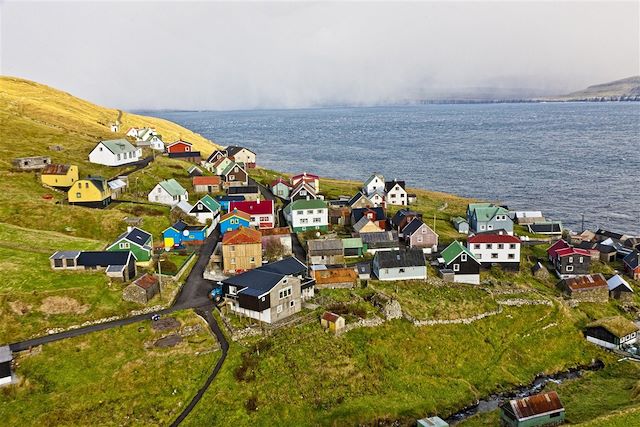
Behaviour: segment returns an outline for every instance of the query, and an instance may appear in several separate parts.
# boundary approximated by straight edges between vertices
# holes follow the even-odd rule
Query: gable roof
[[[508,212],[505,208],[498,206],[492,205],[487,206],[478,206],[472,211],[478,221],[489,221],[497,215],[504,215],[508,217]]]
[[[506,405],[508,405],[515,416],[521,421],[532,417],[563,410],[563,406],[556,392],[552,390],[551,392],[534,395],[519,399],[510,400]]]
[[[221,209],[221,205],[213,198],[209,195],[207,194],[197,201],[195,205],[196,207],[197,203],[201,203],[205,206],[212,212],[213,212],[217,211]]]
[[[171,178],[172,179],[162,181],[158,183],[166,192],[172,196],[180,196],[186,193],[186,189],[181,186],[175,179]]]
[[[562,233],[562,223],[559,221],[546,221],[544,222],[538,222],[531,224],[527,225],[529,232],[539,234]]]
[[[419,230],[424,226],[425,227],[430,231],[435,234],[435,232],[419,218],[413,218],[402,230],[402,232],[404,236],[411,235]]]
[[[247,185],[249,186],[234,186],[230,187],[226,190],[228,195],[247,194],[260,194],[259,188],[257,186],[253,186]]]
[[[383,231],[379,226],[365,216],[362,216],[352,227],[356,233],[358,233],[362,230],[369,224],[371,224],[375,226],[378,230]]]
[[[222,156],[221,158],[224,158],[228,156],[228,153],[225,151],[227,150],[216,150],[212,152],[207,159],[207,162],[211,163],[211,159],[212,160],[219,154],[223,155]]]
[[[377,263],[380,268],[416,267],[417,266],[426,266],[425,257],[423,251],[420,249],[407,249],[403,250],[377,251],[374,258],[377,259]]]
[[[275,228],[261,229],[260,231],[263,237],[274,236],[281,236],[285,235],[290,236],[291,232],[290,228],[288,227],[273,227]]]
[[[144,275],[134,281],[133,284],[143,289],[148,289],[155,285],[159,283],[159,282],[158,278],[154,275],[147,273],[144,274]]]
[[[310,185],[306,181],[302,180],[300,180],[291,191],[291,196],[292,196],[298,193],[304,189],[305,190],[309,193],[314,196],[317,194],[315,187]]]
[[[323,200],[317,199],[313,199],[307,200],[301,199],[292,202],[287,205],[284,210],[286,212],[290,212],[293,210],[316,209],[327,209],[327,204]]]
[[[372,202],[362,191],[358,191],[353,197],[351,197],[347,203],[350,206],[354,205],[355,203],[364,198],[368,203],[366,204],[372,204]]]
[[[98,143],[104,146],[115,155],[124,153],[126,152],[135,151],[136,149],[130,142],[125,139],[116,139],[112,140],[103,140]]]
[[[623,258],[623,260],[624,264],[628,266],[629,268],[634,269],[640,266],[640,253],[638,250],[634,250]]]
[[[469,250],[456,240],[449,245],[441,252],[441,256],[445,261],[446,264],[448,264],[455,260],[459,256],[463,253],[467,254],[468,258],[472,259],[478,263],[479,262],[473,255]]]
[[[590,257],[590,253],[586,250],[578,248],[572,247],[571,246],[566,248],[560,249],[556,251],[556,256],[559,257],[564,257],[576,255],[580,255],[586,257]]]
[[[638,326],[633,322],[621,316],[613,316],[599,319],[587,325],[588,328],[595,327],[601,327],[605,329],[617,337],[620,338],[632,333],[638,331]]]
[[[598,273],[599,274],[577,276],[572,278],[568,278],[563,280],[565,284],[570,290],[574,291],[595,289],[599,288],[608,287],[607,282],[602,274]]]
[[[199,185],[219,185],[221,182],[221,178],[218,176],[196,176],[192,178],[192,183],[194,186]]]
[[[354,222],[358,222],[362,218],[365,216],[368,211],[373,211],[376,217],[373,221],[379,221],[386,220],[385,210],[381,207],[368,207],[366,208],[353,208],[351,214]]]
[[[399,225],[402,220],[407,217],[411,216],[418,217],[422,215],[417,212],[412,210],[406,209],[402,209],[398,210],[394,215],[392,219],[393,224],[398,225]]]
[[[250,244],[261,244],[262,234],[258,231],[252,228],[240,226],[239,228],[228,232],[224,234],[222,241],[223,245]]]
[[[547,254],[552,258],[556,257],[556,252],[559,250],[570,247],[569,243],[564,240],[565,239],[560,239],[553,243],[547,250]]]
[[[243,150],[246,150],[250,152],[255,155],[256,153],[249,149],[245,147],[240,146],[230,145],[225,148],[226,153],[227,151],[228,156],[233,156],[239,152]]]
[[[362,238],[358,237],[353,237],[351,238],[343,238],[342,240],[343,248],[347,249],[362,248],[363,246]]]
[[[228,278],[223,280],[224,284],[236,286],[242,289],[237,293],[242,293],[256,297],[267,293],[281,281],[286,276],[283,274],[277,273],[265,270],[259,267]]]
[[[335,313],[326,311],[327,312],[324,312],[321,318],[326,321],[332,322],[336,322],[337,320],[341,318],[341,316]]]
[[[238,163],[234,161],[231,161],[224,169],[220,174],[225,176],[231,173],[235,167],[237,167],[246,174],[246,172],[244,168]]]
[[[457,225],[465,223],[469,223],[468,222],[465,218],[459,217],[455,217],[451,220],[453,224]]]
[[[607,280],[607,284],[610,291],[620,287],[624,288],[626,291],[630,292],[634,292],[628,282],[623,279],[620,275],[616,274]]]
[[[384,182],[384,176],[380,174],[374,173],[364,182],[364,187],[365,187],[376,178]]]
[[[220,222],[222,222],[235,216],[245,220],[248,222],[252,219],[251,218],[249,214],[244,212],[237,209],[232,209],[234,210],[231,210],[220,218]]]
[[[405,181],[395,180],[391,181],[386,181],[385,184],[385,192],[389,192],[391,190],[397,185],[399,185],[404,191],[405,187]]]
[[[168,145],[167,144],[167,148],[169,148],[173,146],[174,145],[179,144],[183,144],[188,146],[191,147],[192,145],[190,142],[179,139],[179,140],[173,142]]]
[[[171,226],[164,230],[163,233],[167,231],[168,230],[173,229],[179,232],[181,232],[185,230],[192,230],[197,231],[204,230],[208,227],[205,225],[190,225],[181,220],[179,220]]]
[[[122,239],[124,239],[137,245],[141,247],[145,246],[152,238],[151,234],[140,229],[134,226],[130,231],[126,231],[116,238],[116,242]]]
[[[82,251],[77,259],[77,264],[84,266],[98,266],[105,267],[114,265],[126,265],[129,259],[133,254],[129,251]]]
[[[288,181],[281,177],[278,177],[277,179],[271,182],[270,187],[273,187],[279,184],[282,184],[290,188],[294,188],[293,187]]]
[[[57,251],[48,258],[51,259],[74,259],[78,257],[80,255],[81,251],[73,250],[64,250],[62,251]]]
[[[69,171],[71,165],[67,164],[49,164],[45,166],[45,168],[41,171],[41,175],[66,175]]]
[[[230,202],[230,210],[236,209],[243,212],[248,214],[261,215],[274,215],[274,200],[264,200],[262,201],[234,201]]]
[[[275,273],[289,275],[296,275],[304,273],[307,271],[306,265],[293,256],[290,256],[279,261],[274,262],[263,265],[259,269]]]
[[[521,240],[517,236],[509,235],[506,231],[502,230],[491,230],[493,231],[481,232],[468,237],[468,243],[509,243],[520,244]]]
[[[94,186],[102,193],[106,189],[105,185],[108,185],[103,177],[95,176],[89,176],[85,178],[78,181],[88,181]]]

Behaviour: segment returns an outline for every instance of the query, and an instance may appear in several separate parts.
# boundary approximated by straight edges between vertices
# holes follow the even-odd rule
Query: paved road
[[[196,309],[197,314],[204,318],[206,320],[221,346],[222,353],[213,370],[203,385],[178,417],[174,421],[171,425],[171,427],[176,427],[186,418],[199,402],[219,372],[227,356],[229,344],[214,317],[211,310],[207,309]]]

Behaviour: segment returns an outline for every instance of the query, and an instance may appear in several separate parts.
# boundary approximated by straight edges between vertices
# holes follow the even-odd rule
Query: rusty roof
[[[136,285],[144,289],[148,289],[154,285],[158,283],[158,279],[155,275],[145,274],[133,282]]]
[[[70,169],[70,165],[66,164],[49,164],[42,170],[41,174],[44,175],[66,175]]]
[[[290,227],[275,227],[277,228],[259,230],[261,233],[263,237],[277,235],[289,235],[291,232],[289,228]]]
[[[223,245],[234,244],[261,244],[261,240],[262,234],[258,230],[241,226],[238,229],[227,232],[224,235],[222,242]]]
[[[193,185],[219,185],[221,182],[221,178],[218,176],[195,176],[197,177],[193,177]]]
[[[336,322],[341,316],[338,315],[338,314],[331,312],[324,312],[323,316],[322,314],[322,319],[328,321],[332,322]]]
[[[562,410],[564,409],[558,395],[555,391],[551,391],[551,392],[534,395],[520,399],[510,400],[509,404],[513,412],[517,417],[519,421],[533,417]]]
[[[603,287],[608,289],[608,285],[606,280],[602,274],[598,273],[599,274],[576,276],[578,277],[564,279],[566,286],[573,291],[580,290],[585,290],[599,288]]]

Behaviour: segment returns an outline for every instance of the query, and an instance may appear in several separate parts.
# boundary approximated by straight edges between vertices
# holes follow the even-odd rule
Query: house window
[[[89,184],[87,183],[85,183],[85,188],[89,188]]]
[[[486,249],[492,249],[492,244],[490,243],[488,244],[486,244]]]
[[[474,244],[474,249],[480,249],[481,247],[481,245],[479,244]]]
[[[571,272],[573,271],[573,267],[572,265],[568,265],[567,267],[566,265],[566,270],[567,272]]]
[[[231,258],[230,260],[230,264],[236,264],[236,260],[235,258]]]
[[[504,244],[500,243],[498,245],[498,249],[504,249]]]
[[[308,222],[308,218],[301,218],[300,221],[301,224],[307,224]]]
[[[485,228],[485,225],[481,225],[480,228],[481,230],[485,230],[486,226]]]
[[[467,254],[465,253],[464,252],[461,256],[461,260],[462,262],[466,262],[467,260]]]
[[[230,221],[231,224],[239,224],[239,219],[235,218],[232,218]]]
[[[200,203],[198,203],[197,207],[200,211],[201,210],[203,209],[203,205]]]
[[[316,218],[318,217],[314,218],[313,217],[313,222],[315,223],[319,223],[321,222],[321,218]]]
[[[579,257],[579,263],[583,263],[583,257],[581,257],[583,256]]]
[[[493,225],[488,225],[487,228],[489,230],[493,230]]]
[[[318,214],[322,214],[323,211],[320,209],[319,209],[315,212]]]
[[[515,259],[515,254],[510,253],[509,255],[508,253],[508,259],[512,260]]]
[[[290,286],[279,291],[279,299],[287,298],[287,297],[291,296],[292,292],[292,288]]]
[[[295,305],[295,300],[291,300],[290,302],[290,306],[292,309]]]
[[[493,259],[497,259],[498,257],[498,253],[491,253],[491,258]]]
[[[235,167],[234,169],[234,173],[235,171],[236,173],[239,171],[238,167]]]
[[[307,210],[307,214],[311,215],[312,214],[314,213],[313,210]]]
[[[277,307],[277,313],[282,313],[283,309],[282,304],[279,304]]]
[[[482,255],[484,254],[481,253],[479,253],[475,255],[477,257],[475,258],[482,259]]]
[[[63,260],[61,259],[55,259],[54,262],[54,266],[59,268],[63,267]]]
[[[417,236],[417,242],[422,242],[423,240],[422,236]]]
[[[126,249],[130,248],[130,244],[126,242],[121,242],[119,245],[120,249]]]
[[[117,154],[117,160],[121,160],[121,155],[119,154]]]
[[[229,175],[228,179],[230,180],[228,181],[232,181],[235,180],[235,175]]]
[[[250,263],[255,263],[255,257],[250,257],[249,259]]]
[[[80,199],[81,197],[81,193],[77,192],[79,193],[76,193],[76,198]]]
[[[399,273],[405,273],[405,269],[404,268],[400,268],[399,271]]]
[[[453,270],[454,272],[458,272],[460,269],[460,265],[458,264],[454,264],[453,266]]]
[[[270,218],[265,216],[263,216],[259,218],[260,222],[266,222],[270,220]]]
[[[573,263],[573,257],[569,257],[568,259],[568,263]]]
[[[296,214],[299,215],[303,215],[304,213],[304,211],[300,210],[296,211]]]
[[[235,252],[235,245],[230,245],[230,247],[229,247],[231,252]]]
[[[509,247],[509,249],[516,249],[516,244],[510,244]]]

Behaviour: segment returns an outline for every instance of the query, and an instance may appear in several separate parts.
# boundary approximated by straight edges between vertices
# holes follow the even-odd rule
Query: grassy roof
[[[615,317],[610,317],[599,319],[587,325],[587,327],[602,327],[618,337],[623,337],[640,329],[631,321],[624,317],[620,316],[613,316]]]

